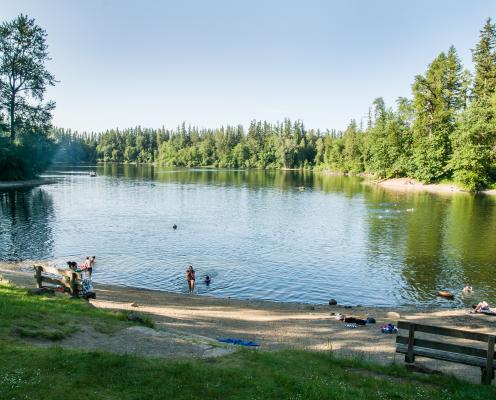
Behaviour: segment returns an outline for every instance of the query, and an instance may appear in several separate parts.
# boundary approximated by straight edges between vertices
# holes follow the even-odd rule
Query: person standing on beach
[[[188,283],[189,292],[190,294],[193,293],[195,284],[195,272],[192,266],[190,265],[189,265],[186,271],[186,279]]]

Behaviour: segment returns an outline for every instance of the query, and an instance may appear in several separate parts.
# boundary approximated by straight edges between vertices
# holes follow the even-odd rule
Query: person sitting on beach
[[[193,293],[195,284],[195,272],[192,266],[193,265],[189,265],[186,271],[186,279],[188,283],[189,293]]]
[[[484,311],[490,311],[490,309],[489,305],[486,301],[482,301],[476,305],[475,304],[472,306],[473,310],[472,313],[480,313]]]
[[[211,280],[208,274],[205,278],[205,284],[208,286],[211,282]]]

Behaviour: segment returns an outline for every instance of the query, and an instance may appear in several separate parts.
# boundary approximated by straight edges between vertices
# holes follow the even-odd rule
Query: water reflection
[[[326,192],[339,192],[351,197],[370,189],[362,184],[362,178],[343,176],[330,176],[323,173],[316,173],[306,170],[288,170],[284,171],[266,170],[241,170],[197,168],[178,168],[156,167],[150,165],[116,164],[101,164],[96,168],[98,175],[167,183],[192,184],[246,187],[252,189],[272,187],[282,190],[320,190]]]
[[[496,254],[496,199],[488,196],[473,196],[466,194],[444,196],[427,193],[397,193],[376,189],[366,193],[369,210],[368,226],[369,230],[369,243],[368,247],[369,263],[377,268],[386,268],[391,275],[399,272],[401,279],[392,292],[402,303],[429,304],[435,303],[448,305],[454,303],[437,297],[438,290],[450,290],[456,295],[455,304],[465,304],[484,299],[496,300],[496,270],[495,266]],[[466,283],[477,288],[473,297],[462,297],[461,290]]]
[[[2,244],[0,248],[0,260],[14,261],[28,259],[49,257],[53,251],[52,221],[54,217],[53,199],[45,190],[38,188],[21,190],[13,190],[0,192],[0,240]]]
[[[242,298],[258,298],[284,301],[325,302],[332,296],[342,303],[380,305],[403,304],[432,305],[459,305],[484,299],[496,303],[496,198],[465,195],[444,196],[425,193],[396,193],[365,184],[360,178],[299,171],[180,169],[146,166],[107,164],[95,166],[56,168],[52,173],[60,177],[60,183],[39,189],[1,193],[0,254],[1,259],[82,257],[95,253],[100,261],[95,277],[98,281],[173,291],[185,291],[183,274],[186,264],[193,264],[202,278],[208,273],[214,279],[209,288],[200,285],[199,293]],[[466,282],[475,287],[475,295],[469,300],[458,295]],[[454,303],[437,297],[437,290],[452,290],[457,295]],[[88,177],[88,170],[96,170],[97,178]],[[178,230],[171,229],[176,222]]]

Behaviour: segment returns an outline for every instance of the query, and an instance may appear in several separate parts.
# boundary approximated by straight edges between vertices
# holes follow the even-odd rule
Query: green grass
[[[83,299],[72,299],[67,296],[43,295],[28,295],[26,290],[0,283],[0,342],[14,338],[12,337],[35,338],[53,340],[60,340],[78,331],[83,327],[88,326],[102,333],[111,333],[126,326],[128,312],[114,312],[93,308]],[[139,314],[140,320],[135,321],[142,325],[153,327],[153,321],[147,316]]]
[[[76,326],[77,319],[113,329],[125,326],[122,315],[91,308],[78,301],[55,297],[26,296],[21,289],[0,287],[0,399],[39,399],[54,400],[75,398],[90,399],[262,399],[433,399],[446,400],[487,399],[496,398],[496,388],[475,385],[445,376],[432,376],[412,374],[400,366],[381,366],[357,359],[339,359],[328,353],[319,353],[289,350],[276,352],[266,352],[255,350],[242,350],[226,357],[201,360],[172,360],[121,355],[100,352],[39,347],[25,342],[18,336],[11,333],[13,327],[43,320],[48,330]],[[34,325],[41,331],[44,325],[38,322]]]

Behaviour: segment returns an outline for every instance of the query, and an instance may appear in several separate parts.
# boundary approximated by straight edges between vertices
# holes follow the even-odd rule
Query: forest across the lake
[[[53,102],[43,103],[46,88],[57,83],[45,66],[48,56],[47,34],[33,20],[21,15],[17,19],[3,23],[0,32],[0,146],[0,179],[27,179],[39,174],[51,162],[95,162],[154,163],[159,165],[192,167],[207,166],[226,168],[300,169],[312,168],[352,174],[367,173],[379,178],[410,177],[423,182],[451,181],[470,191],[494,187],[496,178],[496,26],[489,18],[481,29],[479,40],[472,49],[473,73],[464,68],[453,46],[436,56],[423,73],[413,77],[411,98],[399,97],[394,107],[388,106],[381,97],[376,98],[370,108],[365,122],[352,120],[345,131],[310,129],[301,120],[276,122],[253,120],[247,128],[240,125],[209,129],[183,124],[174,129],[137,127],[126,129],[111,129],[104,132],[78,132],[51,126],[51,113],[55,106]]]

